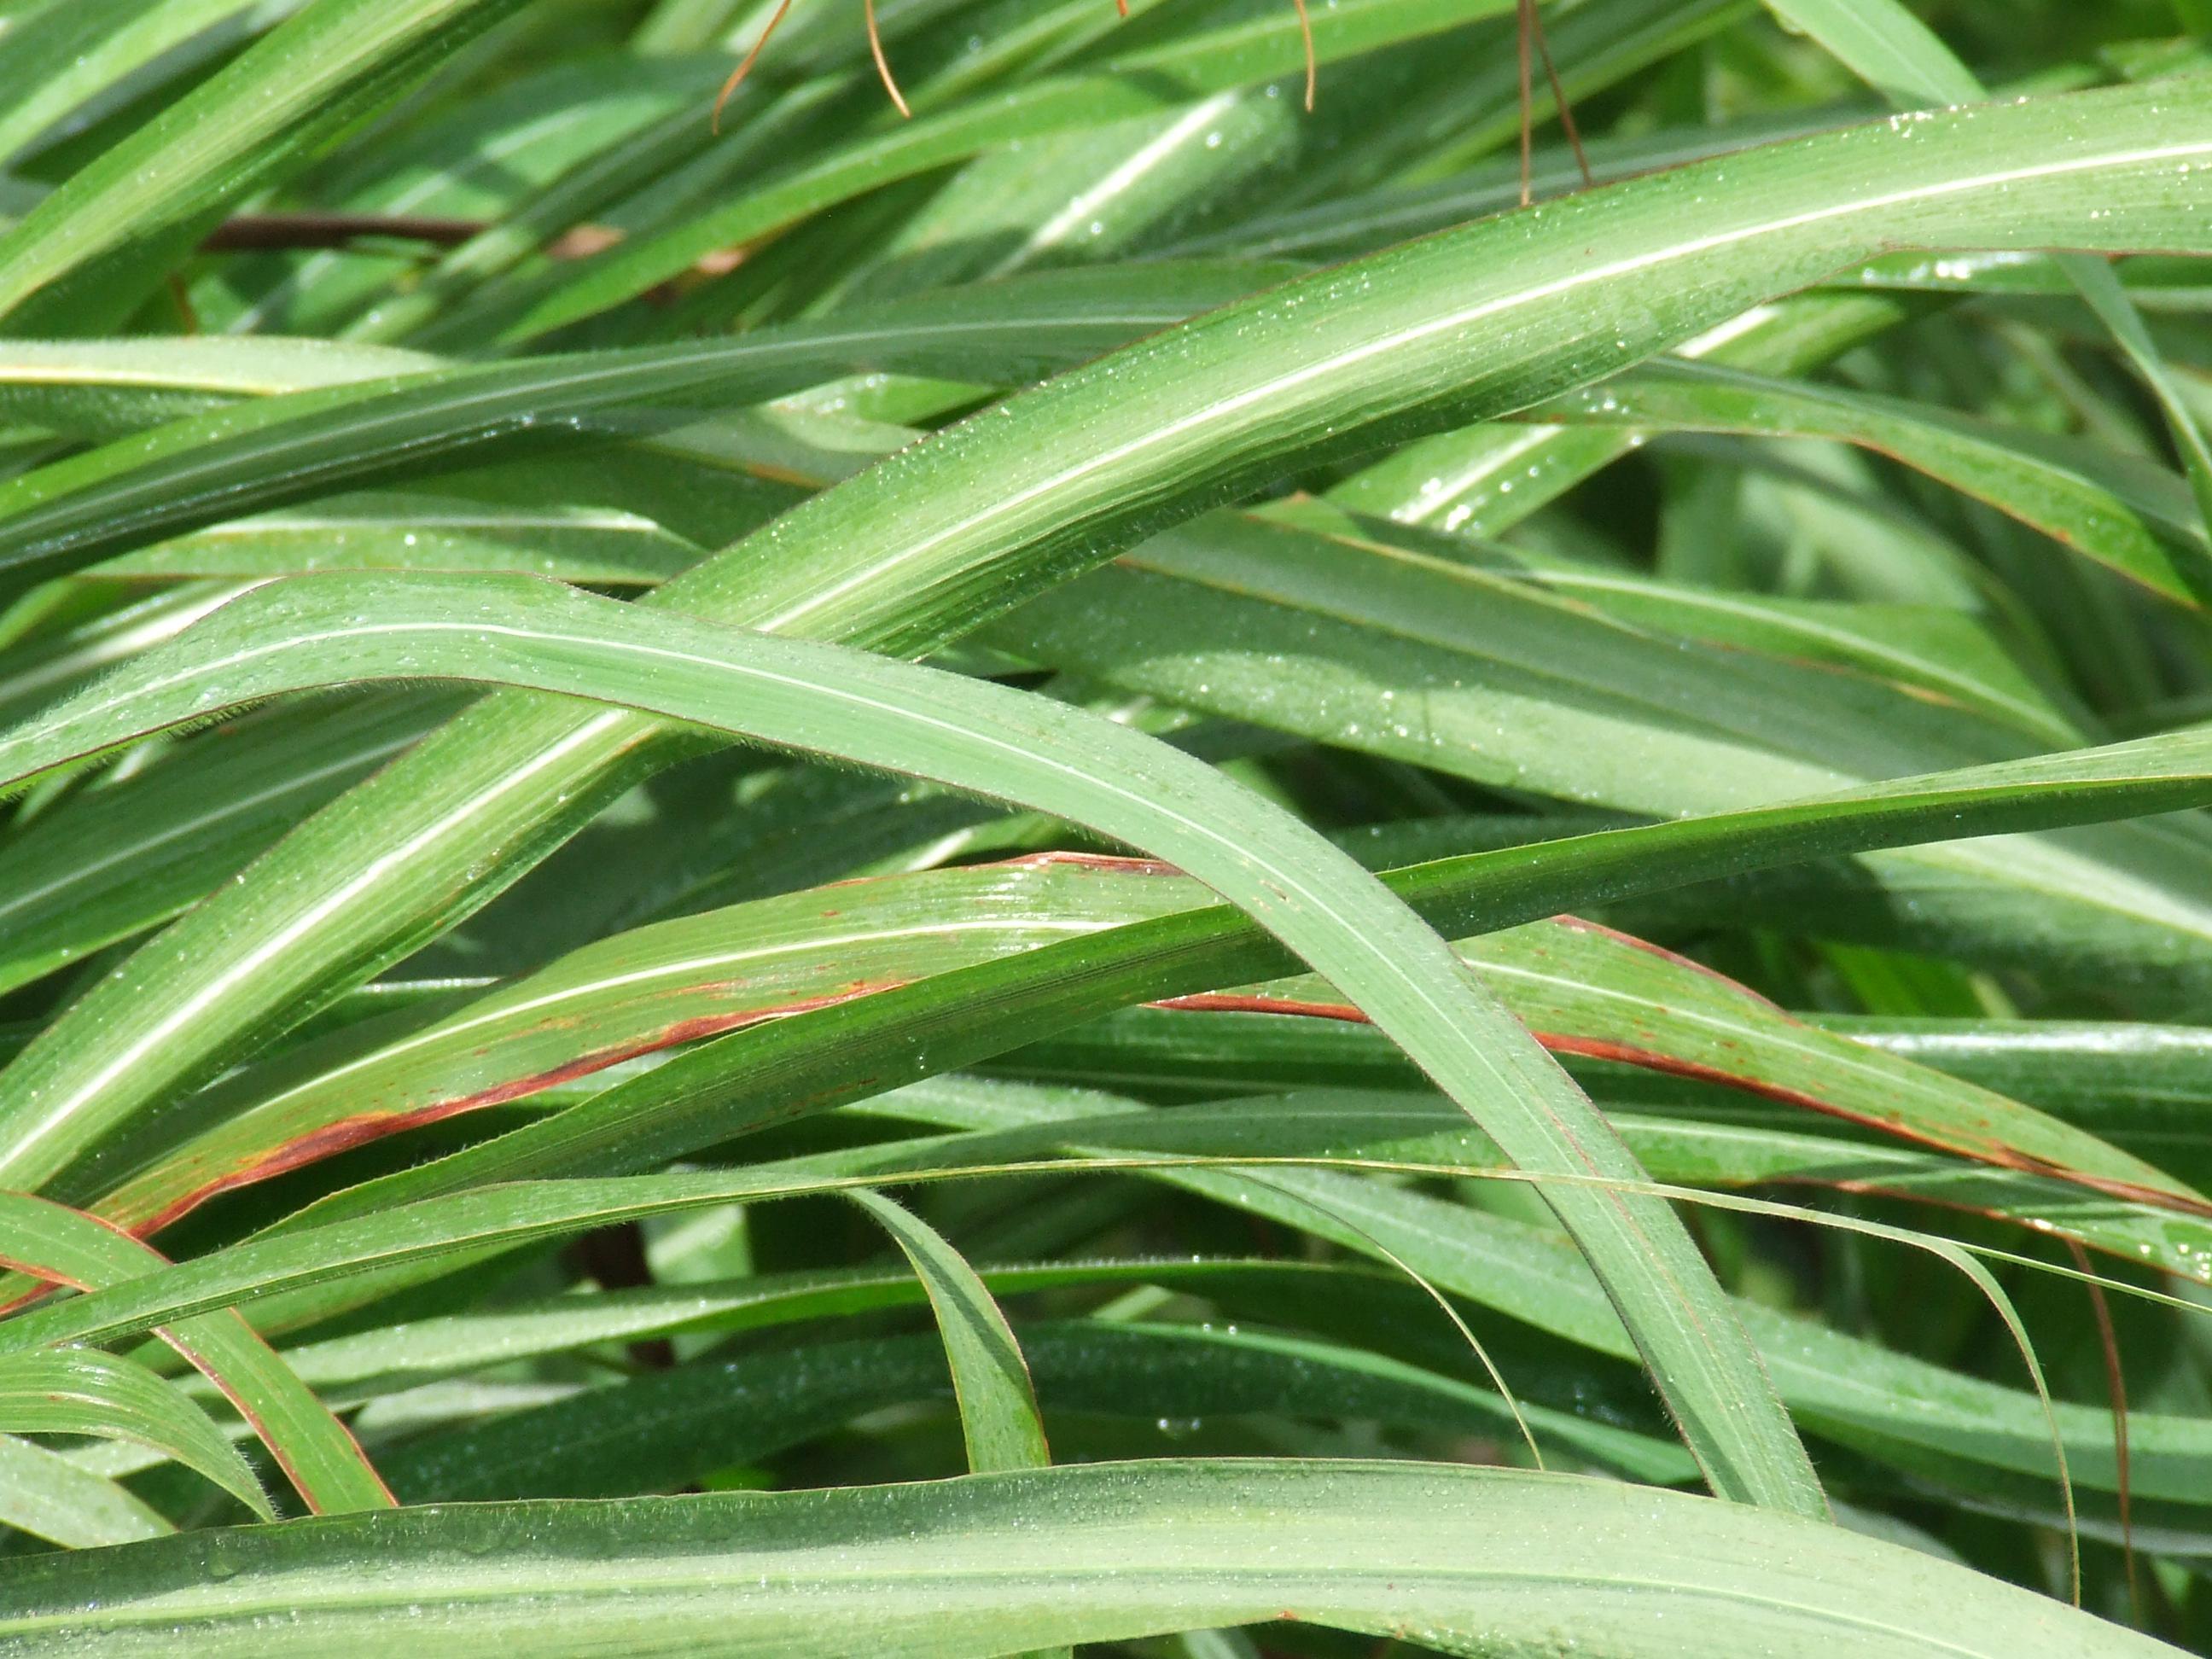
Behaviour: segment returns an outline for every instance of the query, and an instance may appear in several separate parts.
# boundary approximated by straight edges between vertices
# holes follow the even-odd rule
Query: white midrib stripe
[[[964,744],[984,743],[1019,762],[1044,768],[1085,787],[1118,798],[1144,814],[1165,817],[1195,840],[1222,848],[1247,867],[1263,871],[1282,891],[1292,913],[1303,908],[1351,939],[1362,937],[1325,896],[1280,866],[1255,858],[1250,848],[1172,805],[1158,793],[1145,793],[999,736],[956,724],[910,706],[883,702],[849,687],[832,687],[764,667],[655,646],[624,641],[611,647],[635,656],[660,659],[724,675],[768,681],[827,702],[844,702],[870,714],[929,726]],[[373,860],[262,940],[223,974],[210,978],[22,1130],[0,1166],[16,1163],[147,1054],[223,999],[231,987],[291,946],[435,840],[459,813],[441,818]],[[464,634],[477,638],[498,635],[536,644],[569,644],[602,651],[611,647],[605,639],[487,623],[413,622],[352,626],[328,639],[359,639],[375,635]],[[602,735],[636,720],[636,712],[622,707],[593,716],[539,752],[470,805],[497,798]],[[1444,1030],[1458,1029],[1427,979],[1371,946],[1375,962]],[[295,637],[235,652],[221,665],[232,671],[260,657],[313,650],[315,639]],[[135,688],[106,707],[140,699],[206,676],[210,665],[202,665]],[[1460,1046],[1502,1085],[1509,1079],[1479,1047],[1468,1039]],[[78,717],[96,720],[100,704]]]
[[[368,750],[350,751],[340,759],[288,777],[250,795],[228,799],[209,812],[178,822],[144,840],[129,842],[95,860],[74,866],[53,880],[0,897],[0,917],[77,885],[115,865],[139,860],[162,846],[351,770],[365,769],[416,742],[422,733],[418,732],[382,742]]]
[[[1203,425],[1350,366],[1547,298],[1768,234],[1863,212],[2024,181],[2212,155],[2212,142],[2199,142],[2014,168],[1822,207],[1695,239],[1573,274],[1420,323],[1279,376],[1096,454],[1000,500],[994,511],[1000,517]],[[176,1029],[225,994],[230,984],[286,949],[352,897],[428,847],[477,805],[509,793],[574,751],[635,718],[629,710],[610,710],[592,717],[504,777],[492,789],[386,852],[243,958],[229,975],[213,980],[60,1101],[15,1144],[19,1158]],[[863,568],[758,625],[767,631],[778,631],[890,568],[921,556],[989,515],[978,515]]]
[[[2212,142],[2198,142],[2012,168],[1827,205],[1697,238],[1579,271],[1415,324],[1280,374],[1155,427],[995,500],[989,510],[962,520],[799,600],[763,627],[775,632],[902,564],[925,556],[937,546],[995,518],[1006,518],[1037,501],[1242,411],[1378,356],[1386,356],[1432,337],[1559,295],[1768,235],[1854,215],[2033,180],[2212,155]]]
[[[1241,94],[1228,91],[1201,100],[1128,155],[1088,189],[1073,197],[1059,212],[1039,226],[1023,244],[994,266],[988,275],[1003,276],[1017,269],[1039,252],[1054,246],[1091,219],[1103,204],[1122,193],[1149,173],[1172,157],[1186,140],[1233,107]]]
[[[442,1023],[321,1074],[261,1105],[326,1088],[356,1073],[387,1065],[415,1050],[442,1045],[489,1025],[493,1027],[579,999],[601,995],[623,988],[825,950],[923,937],[951,938],[970,933],[1036,935],[1047,933],[1078,936],[1117,926],[1131,918],[1090,921],[1069,917],[1033,917],[1013,921],[989,918],[926,926],[902,926],[832,935],[819,935],[746,949],[687,958],[577,983],[516,1002],[502,1004],[449,1023]]]

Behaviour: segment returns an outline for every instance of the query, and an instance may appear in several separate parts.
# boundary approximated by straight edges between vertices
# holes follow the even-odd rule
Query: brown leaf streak
[[[327,1123],[269,1149],[185,1193],[144,1220],[126,1222],[133,1235],[152,1236],[221,1194],[252,1185],[388,1137],[526,1097],[591,1074],[626,1060],[778,1018],[849,1000],[891,986],[898,981],[866,981],[842,993],[676,1021],[634,1042],[592,1052],[552,1068],[464,1095],[399,1111],[367,1112]]]
[[[751,1024],[842,1002],[904,982],[890,979],[856,982],[841,993],[680,1020],[628,1043],[592,1052],[556,1066],[472,1092],[398,1111],[368,1111],[324,1124],[215,1175],[144,1218],[124,1218],[134,1235],[155,1235],[219,1194],[253,1185],[383,1139],[533,1094],[641,1055],[737,1030]],[[1134,876],[1181,877],[1182,872],[1159,860],[1053,849],[976,868],[1030,869],[1060,866]],[[831,885],[846,886],[896,878],[867,877]]]
[[[1654,943],[1599,922],[1571,915],[1560,915],[1549,918],[1550,924],[1581,933],[1601,937],[1616,945],[1646,954],[1708,980],[1735,996],[1756,1004],[1796,1025],[1803,1023],[1759,993],[1711,967]]]
[[[280,1438],[269,1433],[264,1419],[213,1364],[168,1325],[154,1327],[154,1334],[210,1380],[263,1443],[312,1511],[321,1512],[295,1464],[283,1449]],[[46,1294],[54,1285],[90,1293],[104,1285],[60,1271],[51,1265],[0,1253],[0,1268],[46,1282],[41,1288],[8,1304],[9,1310]],[[41,1199],[37,1201],[81,1217],[129,1243],[146,1261],[150,1270],[172,1265],[168,1258],[105,1218]],[[354,1449],[364,1470],[394,1505],[398,1503],[346,1425],[333,1416],[332,1421]],[[274,1350],[234,1307],[201,1316],[233,1321],[245,1339],[263,1350]]]
[[[2090,1261],[2081,1242],[2069,1235],[2063,1240],[2077,1270],[2083,1274],[2105,1365],[2113,1424],[2117,1504],[2131,1611],[2138,1626],[2143,1624],[2142,1591],[2133,1528],[2128,1398],[2116,1329],[2103,1288],[2093,1275]]]
[[[1550,1053],[1623,1064],[1641,1069],[1729,1088],[1864,1127],[1890,1137],[2021,1173],[2066,1182],[2124,1201],[2199,1217],[2212,1218],[2212,1205],[2155,1188],[2084,1172],[2021,1153],[2000,1141],[1936,1136],[1886,1118],[1862,1114],[1817,1096],[1763,1079],[1651,1049],[1600,1039],[1533,1030],[1530,1034]],[[1151,1006],[1195,1011],[1274,1013],[1360,1024],[1370,1024],[1365,1014],[1352,1005],[1295,1001],[1248,995],[1210,994],[1165,1000]]]
[[[1112,872],[1137,876],[1182,876],[1184,872],[1173,865],[1158,860],[1056,849],[1030,854],[972,867],[1018,869],[1059,866]]]

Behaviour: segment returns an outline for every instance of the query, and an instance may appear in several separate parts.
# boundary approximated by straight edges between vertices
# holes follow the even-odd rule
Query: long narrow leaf
[[[1195,1461],[1033,1471],[873,1491],[636,1501],[618,1505],[450,1507],[391,1517],[137,1546],[105,1558],[70,1557],[13,1570],[0,1650],[139,1654],[181,1638],[203,1654],[377,1650],[408,1606],[413,1632],[523,1656],[647,1641],[696,1653],[944,1656],[1288,1619],[1390,1636],[1409,1628],[1457,1653],[1561,1640],[1644,1659],[1738,1648],[1814,1647],[1904,1659],[1941,1640],[1956,1653],[2004,1659],[2026,1652],[2103,1659],[2170,1652],[2162,1644],[1895,1546],[1794,1522],[1752,1524],[1731,1506],[1579,1479],[1404,1464],[1302,1466]],[[259,1620],[281,1611],[284,1628],[273,1635]]]
[[[447,591],[438,584],[308,578],[251,595],[198,638],[231,701],[265,694],[311,667],[318,684],[370,674],[507,673],[547,690],[582,690],[562,666],[584,666],[595,695],[658,701],[661,713],[1021,801],[1168,857],[1231,899],[1350,994],[1517,1159],[1532,1168],[1632,1177],[1636,1170],[1587,1101],[1424,925],[1327,842],[1175,750],[1086,713],[834,647],[745,635],[610,604],[548,585],[471,586],[469,621],[453,623]],[[1560,1210],[1615,1291],[1693,1449],[1723,1492],[1790,1509],[1820,1508],[1810,1468],[1686,1235],[1666,1208],[1602,1194],[1561,1200]],[[42,1164],[49,1175],[105,1126],[43,1103],[7,1120],[18,1180]],[[94,691],[79,721],[60,715],[15,750],[15,775],[37,770],[46,757],[103,747],[99,727],[143,719],[130,697]],[[149,658],[142,665],[178,718],[215,704]],[[649,623],[655,640],[641,651],[615,641]],[[349,666],[332,653],[347,637],[363,650]]]

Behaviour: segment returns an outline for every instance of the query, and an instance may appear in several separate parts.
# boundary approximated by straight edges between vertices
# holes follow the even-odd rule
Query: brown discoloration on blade
[[[1090,870],[1136,876],[1184,877],[1185,872],[1158,860],[1062,849],[1051,849],[958,867],[963,871],[978,874],[1058,867]],[[910,872],[859,876],[823,884],[812,890],[820,891],[869,886],[878,884],[912,880],[916,875],[933,872]],[[825,916],[840,913],[824,910]]]
[[[2089,1297],[2105,1365],[2113,1422],[2117,1504],[2131,1611],[2136,1625],[2142,1626],[2144,1614],[2142,1588],[2132,1527],[2131,1481],[2128,1398],[2116,1331],[2103,1287],[2095,1281],[2086,1250],[2080,1241],[2069,1235],[2062,1237],[2077,1270],[2084,1275],[2084,1286]],[[2076,1606],[2081,1599],[2078,1580],[2074,1587]]]
[[[280,1439],[269,1431],[264,1418],[199,1353],[167,1328],[160,1328],[156,1333],[179,1355],[206,1376],[261,1442],[313,1514],[327,1513]],[[332,1413],[331,1419],[342,1438],[350,1446],[362,1468],[390,1506],[398,1507],[399,1503],[343,1419]],[[270,1351],[273,1360],[282,1364],[269,1343],[234,1310],[227,1311],[236,1319],[246,1339],[259,1348]]]
[[[605,1069],[624,1060],[727,1033],[768,1020],[846,1002],[903,981],[862,981],[836,994],[676,1021],[631,1042],[591,1053],[556,1066],[465,1095],[399,1111],[365,1112],[318,1127],[211,1178],[143,1219],[126,1218],[122,1224],[134,1236],[155,1235],[219,1194],[261,1182],[391,1136],[524,1097]]]
[[[1026,854],[990,864],[969,866],[979,869],[1017,869],[1060,866],[1111,872],[1135,876],[1182,876],[1186,873],[1171,864],[1152,859],[1057,849]]]
[[[580,259],[592,257],[620,244],[624,239],[624,234],[617,228],[589,222],[572,227],[546,246],[547,258],[556,260]]]
[[[1802,1024],[1794,1015],[1753,989],[1705,964],[1638,937],[1582,917],[1563,914],[1549,919],[1551,924],[1579,933],[1602,937],[1616,944],[1659,959],[1714,983],[1742,1000],[1751,1002],[1794,1024]]]
[[[2058,1165],[2022,1153],[1998,1140],[1966,1137],[1950,1139],[1923,1133],[1894,1121],[1859,1113],[1810,1093],[1656,1051],[1598,1040],[1540,1031],[1532,1033],[1549,1052],[1620,1063],[1664,1074],[1715,1084],[1867,1127],[1890,1137],[2021,1173],[2058,1180],[2130,1202],[2197,1216],[2212,1217],[2212,1205],[2185,1196]]]
[[[1147,1006],[1177,1011],[1274,1013],[1364,1024],[1370,1023],[1365,1014],[1354,1006],[1228,994],[1204,994],[1157,1001]]]
[[[278,1439],[268,1431],[265,1422],[219,1369],[170,1325],[154,1327],[153,1334],[209,1379],[260,1440],[313,1512],[323,1511]],[[46,1281],[37,1296],[57,1285],[88,1293],[104,1287],[98,1283],[60,1272],[52,1266],[0,1254],[0,1269]],[[173,1266],[168,1257],[106,1218],[40,1198],[35,1200],[90,1222],[125,1242],[147,1262],[149,1270]],[[232,1322],[243,1340],[266,1352],[281,1366],[283,1363],[268,1343],[234,1307],[197,1316]],[[362,1467],[388,1502],[396,1506],[398,1502],[348,1427],[332,1413],[331,1422],[352,1449]]]
[[[149,1213],[120,1218],[136,1235],[152,1236],[222,1194],[254,1185],[395,1134],[428,1127],[460,1115],[514,1101],[591,1074],[625,1060],[738,1030],[748,1025],[849,1000],[906,982],[897,979],[856,980],[834,994],[750,1006],[672,1023],[628,1042],[590,1052],[560,1065],[460,1096],[423,1103],[404,1110],[366,1111],[313,1127],[228,1170],[221,1170]],[[1158,860],[1054,849],[972,867],[1014,871],[1061,866],[1134,877],[1182,877],[1182,872]],[[831,884],[843,886],[902,878],[877,875]]]
[[[1965,1137],[1951,1139],[1924,1133],[1894,1121],[1856,1112],[1808,1092],[1658,1050],[1601,1039],[1532,1029],[1530,1035],[1551,1054],[1612,1062],[1732,1089],[1863,1127],[1895,1139],[2017,1172],[2061,1181],[2128,1202],[2212,1219],[2212,1205],[2156,1188],[2084,1172],[2022,1154],[1999,1140]],[[1370,1024],[1364,1012],[1348,1004],[1302,1002],[1249,995],[1212,994],[1158,1001],[1149,1006],[1180,1010],[1272,1013]]]

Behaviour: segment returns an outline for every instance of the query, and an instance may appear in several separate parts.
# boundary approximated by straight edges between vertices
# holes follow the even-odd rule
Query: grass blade
[[[1990,1659],[2027,1651],[2102,1659],[2171,1652],[2161,1644],[1898,1547],[1797,1522],[1747,1524],[1731,1506],[1581,1479],[1397,1463],[1293,1465],[1183,1461],[1030,1471],[873,1491],[739,1495],[597,1505],[461,1508],[146,1544],[105,1557],[69,1556],[12,1570],[0,1652],[66,1643],[87,1656],[147,1652],[154,1620],[204,1654],[381,1649],[403,1602],[422,1608],[411,1625],[517,1654],[573,1652],[580,1642],[650,1640],[692,1652],[937,1656],[1291,1618],[1387,1637],[1411,1624],[1448,1650],[1472,1653],[1523,1633],[1654,1659],[1732,1645],[1850,1646],[1867,1656],[1921,1655],[1933,1640]],[[282,1597],[288,1633],[275,1648],[254,1620]],[[866,1544],[851,1540],[859,1513],[872,1519]],[[1871,1582],[1885,1590],[1878,1615],[1866,1603]]]
[[[1424,925],[1319,836],[1165,744],[1082,711],[835,647],[737,634],[533,583],[511,585],[495,600],[489,578],[470,583],[471,621],[455,628],[443,584],[307,578],[252,593],[191,642],[234,700],[268,692],[312,662],[319,684],[372,673],[484,672],[513,654],[540,689],[574,690],[562,660],[586,665],[596,695],[636,698],[635,670],[648,662],[657,698],[693,681],[682,718],[730,727],[729,708],[742,708],[744,733],[1017,800],[1169,857],[1239,905],[1359,1003],[1516,1158],[1531,1167],[1633,1176],[1635,1169],[1586,1100]],[[1562,1200],[1562,1218],[1587,1243],[1641,1341],[1649,1342],[1660,1385],[1717,1490],[1752,1501],[1820,1511],[1810,1468],[1694,1249],[1669,1210],[1604,1194]],[[40,1103],[0,1119],[16,1180],[52,1174],[107,1125]],[[81,722],[62,714],[15,751],[19,776],[89,728],[143,719],[119,681],[93,695]],[[213,706],[149,654],[133,675],[179,711]],[[647,653],[614,643],[642,624],[655,635]],[[364,649],[346,665],[335,653],[341,640]]]
[[[1014,1334],[983,1281],[945,1239],[910,1212],[878,1194],[863,1190],[851,1194],[852,1200],[890,1233],[926,1289],[951,1370],[972,1473],[1047,1467],[1051,1462],[1027,1364]]]
[[[2043,244],[2094,231],[2126,245],[2196,246],[2201,236],[2175,170],[2212,138],[2147,92],[2127,91],[1984,112],[1940,147],[1878,127],[1727,159],[1728,196],[1697,203],[1705,176],[1696,167],[1429,240],[1211,315],[1008,403],[851,480],[664,591],[667,605],[738,623],[920,652],[1154,526],[1291,462],[1510,409],[1585,383],[1894,242]],[[182,921],[56,1023],[9,1074],[7,1090],[64,1104],[95,1092],[118,1117],[210,1074],[250,1044],[480,904],[643,766],[644,722],[505,699],[447,731],[298,831],[244,884]],[[1468,340],[1519,317],[1511,351],[1468,352]],[[191,987],[222,985],[213,1007]],[[900,526],[888,550],[875,530]]]
[[[274,1516],[266,1498],[244,1460],[200,1408],[168,1382],[131,1361],[94,1351],[65,1349],[49,1352],[10,1355],[0,1362],[0,1432],[88,1435],[134,1440],[198,1472],[264,1520]]]
[[[295,1378],[264,1340],[236,1313],[222,1312],[183,1320],[160,1334],[220,1389],[258,1433],[311,1508],[324,1514],[388,1505],[392,1501],[345,1427]],[[15,1271],[82,1290],[124,1282],[158,1271],[167,1265],[158,1252],[83,1215],[22,1194],[0,1194],[0,1216],[5,1216],[6,1263]]]

